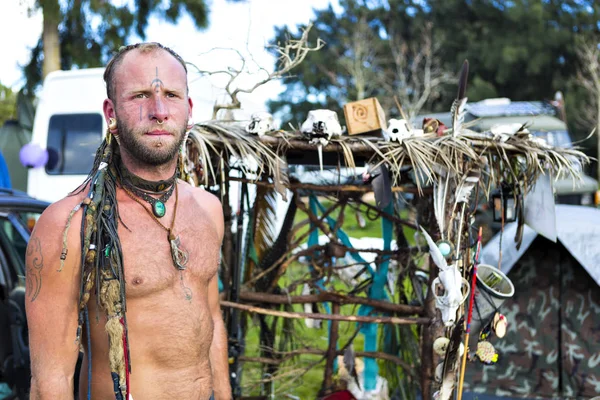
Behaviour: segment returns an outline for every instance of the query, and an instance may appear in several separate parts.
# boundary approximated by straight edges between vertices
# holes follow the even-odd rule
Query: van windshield
[[[47,143],[47,149],[49,158],[45,168],[47,173],[51,175],[82,174],[87,174],[91,170],[96,151],[102,141],[102,116],[98,114],[65,114],[61,115],[54,115],[50,118]]]

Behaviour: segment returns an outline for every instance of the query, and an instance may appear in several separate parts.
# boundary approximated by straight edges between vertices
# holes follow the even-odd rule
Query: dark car
[[[28,398],[30,379],[30,363],[27,324],[25,310],[25,257],[27,245],[33,225],[41,213],[45,210],[49,203],[32,198],[23,192],[8,189],[0,188],[0,399],[15,399],[24,400]]]

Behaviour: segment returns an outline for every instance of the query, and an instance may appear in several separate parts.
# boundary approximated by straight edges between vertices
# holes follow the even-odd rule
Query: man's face
[[[192,104],[187,93],[187,76],[183,67],[172,55],[160,48],[151,52],[143,53],[137,50],[133,50],[125,56],[115,72],[115,97],[114,110],[117,121],[121,152],[126,153],[141,164],[156,166],[167,164],[176,158],[185,134],[187,124],[191,114]]]

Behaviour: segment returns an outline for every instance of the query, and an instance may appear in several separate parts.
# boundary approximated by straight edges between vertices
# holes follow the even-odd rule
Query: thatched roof
[[[553,148],[526,134],[516,134],[504,141],[499,140],[490,132],[478,133],[464,128],[456,137],[450,134],[442,136],[432,134],[406,139],[401,143],[385,141],[382,137],[357,135],[333,138],[330,143],[322,148],[324,164],[349,167],[363,166],[365,161],[375,165],[385,163],[392,175],[392,182],[399,185],[401,173],[406,175],[407,169],[412,170],[414,184],[420,188],[429,184],[440,174],[450,174],[459,177],[474,163],[482,166],[489,183],[510,182],[525,182],[529,185],[533,184],[539,175],[550,171],[553,176],[569,176],[582,179],[582,165],[589,163],[589,158],[577,148]],[[316,164],[318,146],[310,144],[302,134],[297,132],[276,131],[261,137],[248,134],[238,125],[211,121],[198,124],[191,130],[187,149],[196,148],[195,155],[188,154],[189,162],[200,164],[204,170],[201,184],[210,185],[220,181],[218,174],[222,167],[237,167],[257,179],[270,178],[279,191],[288,184],[287,164]],[[228,165],[235,160],[236,166]]]

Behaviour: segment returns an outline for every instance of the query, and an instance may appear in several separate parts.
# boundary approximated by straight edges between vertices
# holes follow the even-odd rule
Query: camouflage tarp
[[[590,398],[600,395],[600,287],[560,243],[553,243],[539,236],[508,274],[515,287],[515,295],[504,303],[501,310],[509,320],[508,332],[502,340],[495,337],[490,338],[500,355],[498,364],[488,366],[475,361],[468,364],[464,391],[492,395],[525,398],[575,398],[579,399]]]

